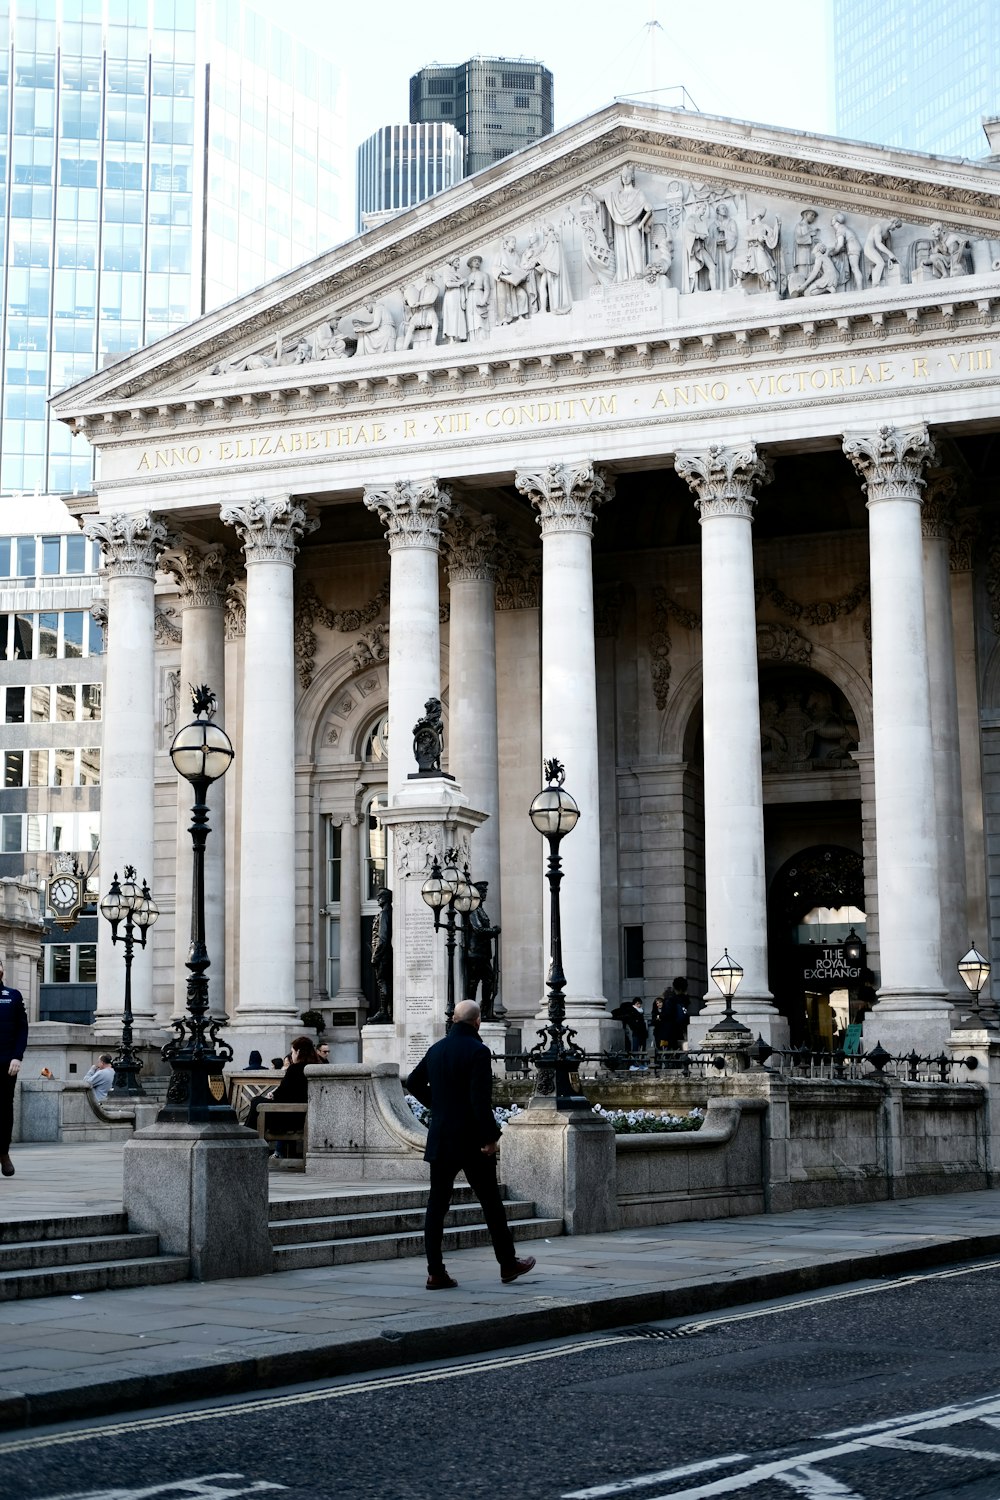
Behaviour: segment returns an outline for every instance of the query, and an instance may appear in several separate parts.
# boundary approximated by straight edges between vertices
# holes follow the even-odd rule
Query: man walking
[[[431,1047],[406,1081],[409,1092],[432,1111],[424,1159],[430,1163],[430,1189],[425,1218],[425,1245],[428,1267],[427,1290],[455,1288],[458,1284],[446,1271],[442,1257],[443,1229],[457,1175],[463,1171],[481,1205],[504,1283],[511,1283],[534,1268],[535,1257],[518,1258],[501,1199],[496,1175],[497,1143],[501,1133],[492,1111],[492,1076],[490,1052],[478,1037],[481,1017],[480,1007],[473,1001],[463,1001],[455,1006],[452,1028],[446,1037]]]
[[[28,1040],[28,1023],[22,995],[18,990],[5,987],[3,963],[0,959],[0,1171],[4,1177],[14,1176],[15,1170],[9,1154],[13,1128],[13,1102],[15,1086]]]

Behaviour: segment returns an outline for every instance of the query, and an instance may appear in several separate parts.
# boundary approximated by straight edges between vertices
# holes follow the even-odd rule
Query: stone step
[[[278,1246],[274,1250],[274,1271],[279,1271],[370,1262],[399,1258],[422,1257],[424,1253],[423,1234],[418,1231],[408,1233],[376,1235],[354,1239],[321,1241]],[[464,1249],[490,1246],[489,1232],[484,1224],[473,1224],[445,1229],[443,1244],[444,1254]],[[510,1229],[516,1242],[536,1239],[560,1237],[564,1231],[561,1219],[530,1218],[512,1221]]]
[[[115,1236],[78,1237],[56,1240],[50,1239],[0,1247],[0,1272],[9,1271],[13,1272],[90,1263],[140,1258],[155,1258],[160,1250],[157,1234],[134,1233]]]
[[[186,1257],[164,1256],[149,1256],[126,1260],[105,1261],[38,1270],[0,1271],[0,1301],[4,1301],[60,1295],[76,1295],[99,1291],[159,1285],[188,1279],[189,1263]]]
[[[285,1220],[269,1224],[272,1243],[275,1247],[310,1242],[369,1238],[376,1235],[423,1232],[424,1205],[411,1208],[358,1213],[326,1215],[305,1219]],[[454,1205],[446,1218],[446,1226],[482,1225],[482,1211],[477,1201]],[[508,1219],[524,1220],[534,1217],[534,1204],[528,1200],[504,1201]]]
[[[428,1184],[415,1184],[407,1187],[366,1190],[362,1188],[352,1192],[285,1199],[270,1202],[268,1212],[269,1222],[321,1217],[335,1214],[348,1215],[369,1212],[401,1212],[413,1209],[424,1210],[430,1190]],[[453,1204],[476,1203],[476,1199],[471,1187],[456,1184],[452,1197]],[[507,1192],[502,1185],[500,1189],[502,1196]]]
[[[81,1214],[29,1219],[8,1220],[2,1226],[2,1242],[5,1247],[15,1244],[81,1237],[113,1236],[126,1234],[128,1230],[127,1215],[120,1213]]]

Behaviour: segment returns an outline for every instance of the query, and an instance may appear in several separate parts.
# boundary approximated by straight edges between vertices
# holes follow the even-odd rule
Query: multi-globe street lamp
[[[455,970],[454,959],[456,946],[457,914],[475,911],[481,903],[480,893],[470,879],[467,864],[461,872],[458,867],[458,849],[450,848],[445,851],[443,867],[435,855],[430,872],[421,889],[422,900],[434,911],[434,932],[440,931],[442,910],[445,916],[447,967],[446,1033],[451,1030],[455,1006]]]
[[[124,942],[125,982],[122,1038],[118,1054],[113,1058],[114,1078],[112,1087],[106,1098],[115,1101],[133,1099],[145,1093],[138,1075],[144,1064],[133,1048],[133,1026],[131,974],[135,944],[145,949],[148,929],[158,920],[159,912],[145,879],[140,887],[137,883],[135,867],[128,865],[124,871],[124,881],[120,882],[116,870],[108,891],[100,903],[100,912],[110,924],[112,943]]]
[[[206,970],[211,966],[205,940],[205,889],[204,866],[205,847],[209,833],[207,797],[209,786],[226,774],[234,758],[233,746],[222,727],[212,722],[216,707],[215,695],[206,685],[191,689],[195,720],[177,731],[169,751],[175,770],[194,786],[194,801],[190,829],[193,845],[191,940],[186,966],[189,970],[186,998],[187,1014],[171,1021],[176,1035],[161,1051],[173,1069],[166,1100],[157,1121],[238,1123],[235,1113],[227,1101],[222,1069],[233,1057],[232,1047],[218,1039],[218,1031],[228,1018],[209,1017],[209,987]]]
[[[575,1031],[565,1026],[565,976],[562,957],[560,890],[563,872],[559,849],[562,838],[576,827],[581,811],[571,795],[564,790],[565,769],[555,758],[544,761],[545,786],[533,799],[528,814],[536,830],[547,840],[549,849],[546,875],[550,890],[550,955],[547,979],[547,1025],[538,1032],[542,1040],[530,1051],[536,1070],[533,1103],[561,1109],[589,1108],[589,1101],[573,1087],[571,1074],[578,1069],[584,1055],[583,1050],[575,1041]]]

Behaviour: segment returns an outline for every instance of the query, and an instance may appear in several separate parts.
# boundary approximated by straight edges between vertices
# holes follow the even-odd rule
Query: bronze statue
[[[392,892],[384,887],[378,894],[379,913],[372,926],[371,960],[375,980],[378,1005],[376,1013],[369,1017],[368,1024],[391,1024],[393,1016]]]
[[[440,699],[431,697],[425,703],[425,713],[414,726],[413,735],[414,754],[418,767],[418,774],[441,774],[441,761],[444,745],[442,718],[442,704]]]
[[[494,1008],[499,986],[498,940],[501,929],[492,925],[485,909],[488,881],[473,882],[481,897],[479,906],[464,916],[464,999],[475,1001],[480,984],[483,988],[480,1003],[482,1019],[488,1021],[496,1019]]]

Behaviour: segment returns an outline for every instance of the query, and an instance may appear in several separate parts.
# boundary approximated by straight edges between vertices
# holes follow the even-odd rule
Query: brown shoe
[[[9,1155],[5,1155],[0,1158],[0,1171],[4,1177],[9,1177],[15,1175],[15,1168]]]
[[[501,1279],[503,1283],[508,1284],[513,1282],[520,1277],[528,1273],[535,1267],[536,1261],[535,1257],[529,1255],[528,1257],[515,1259],[512,1265],[501,1271]]]
[[[439,1290],[456,1288],[458,1285],[457,1281],[449,1276],[446,1270],[442,1269],[440,1272],[427,1274],[426,1289],[431,1290]]]

